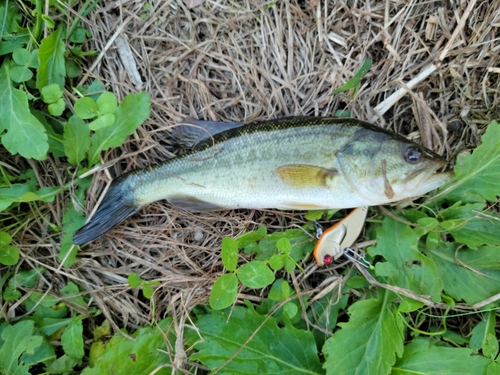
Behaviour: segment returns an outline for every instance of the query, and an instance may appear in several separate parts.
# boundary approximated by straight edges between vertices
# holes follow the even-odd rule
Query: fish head
[[[367,201],[372,201],[371,205],[384,204],[423,195],[441,186],[453,178],[453,172],[440,172],[448,164],[445,159],[428,149],[399,136],[383,132],[375,135],[371,134],[365,134],[354,142],[340,160],[344,174],[348,169],[348,179],[352,187]]]

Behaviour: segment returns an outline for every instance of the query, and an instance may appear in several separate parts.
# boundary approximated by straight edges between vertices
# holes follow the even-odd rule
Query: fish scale
[[[263,209],[267,208],[288,209],[313,209],[346,208],[384,204],[424,194],[451,179],[451,172],[437,173],[446,163],[440,156],[400,136],[361,121],[349,119],[307,117],[275,120],[245,125],[222,132],[204,140],[194,150],[153,167],[131,172],[115,180],[108,191],[95,215],[74,237],[74,244],[83,244],[100,236],[148,204],[163,198],[183,209],[198,211],[220,210],[238,208]],[[417,156],[417,161],[410,159],[408,155]]]

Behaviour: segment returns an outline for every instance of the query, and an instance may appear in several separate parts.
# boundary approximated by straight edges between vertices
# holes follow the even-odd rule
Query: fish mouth
[[[454,176],[453,171],[437,172],[439,170],[445,167],[448,162],[444,160],[435,163],[432,167],[424,167],[421,169],[417,170],[405,178],[404,182],[405,184],[414,183],[414,189],[421,191],[420,194],[423,194],[427,192],[435,189],[443,185],[451,180]]]

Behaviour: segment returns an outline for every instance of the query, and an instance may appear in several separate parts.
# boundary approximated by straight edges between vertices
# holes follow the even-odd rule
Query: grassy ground
[[[139,0],[100,3],[81,23],[92,32],[92,38],[84,48],[100,50],[100,55],[86,59],[87,66],[80,83],[89,83],[94,77],[102,77],[104,85],[122,99],[129,93],[144,90],[151,94],[152,110],[150,118],[122,147],[102,155],[105,166],[95,173],[85,209],[89,215],[98,201],[101,192],[114,176],[171,158],[179,152],[171,140],[170,131],[185,115],[207,120],[243,122],[299,115],[331,116],[338,110],[349,111],[352,117],[369,121],[423,144],[453,161],[458,154],[476,148],[488,122],[499,117],[499,53],[500,1],[481,2],[471,1],[284,1],[208,1],[191,9],[182,1]],[[46,266],[45,284],[55,286],[72,281],[84,287],[115,329],[122,327],[134,328],[149,324],[153,318],[150,302],[128,286],[127,277],[132,272],[144,279],[160,280],[154,296],[156,316],[173,315],[177,334],[181,333],[189,312],[195,305],[207,303],[211,286],[223,270],[219,251],[222,236],[236,236],[263,224],[271,231],[298,227],[303,221],[301,213],[245,210],[205,214],[186,213],[163,202],[157,202],[79,252],[78,263],[70,270],[62,268],[57,259],[59,238],[46,236],[48,223],[38,217],[14,237],[14,243],[21,248],[26,263]],[[297,273],[293,284],[313,298],[330,286],[341,282],[340,273],[353,265],[347,262],[324,270],[309,262],[304,264],[305,274]],[[39,163],[29,162],[42,186],[58,186],[68,181],[67,166],[56,158]],[[330,94],[349,80],[364,59],[373,59],[373,65],[356,93]],[[47,219],[59,224],[70,194],[47,205]],[[238,300],[260,301],[264,297],[242,287]],[[16,315],[14,305],[8,313]],[[29,166],[20,164],[19,170]]]

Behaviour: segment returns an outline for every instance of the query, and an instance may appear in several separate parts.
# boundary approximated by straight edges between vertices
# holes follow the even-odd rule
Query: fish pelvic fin
[[[135,199],[131,198],[129,193],[123,192],[123,188],[119,181],[115,181],[110,187],[106,193],[102,203],[95,214],[88,223],[76,232],[73,237],[73,243],[76,245],[82,245],[92,241],[101,236],[133,215],[143,207],[136,203]]]
[[[336,176],[339,172],[335,169],[329,169],[313,165],[297,164],[292,164],[286,165],[280,167],[275,170],[277,176],[287,185],[298,188],[307,188],[326,187],[328,180]]]

